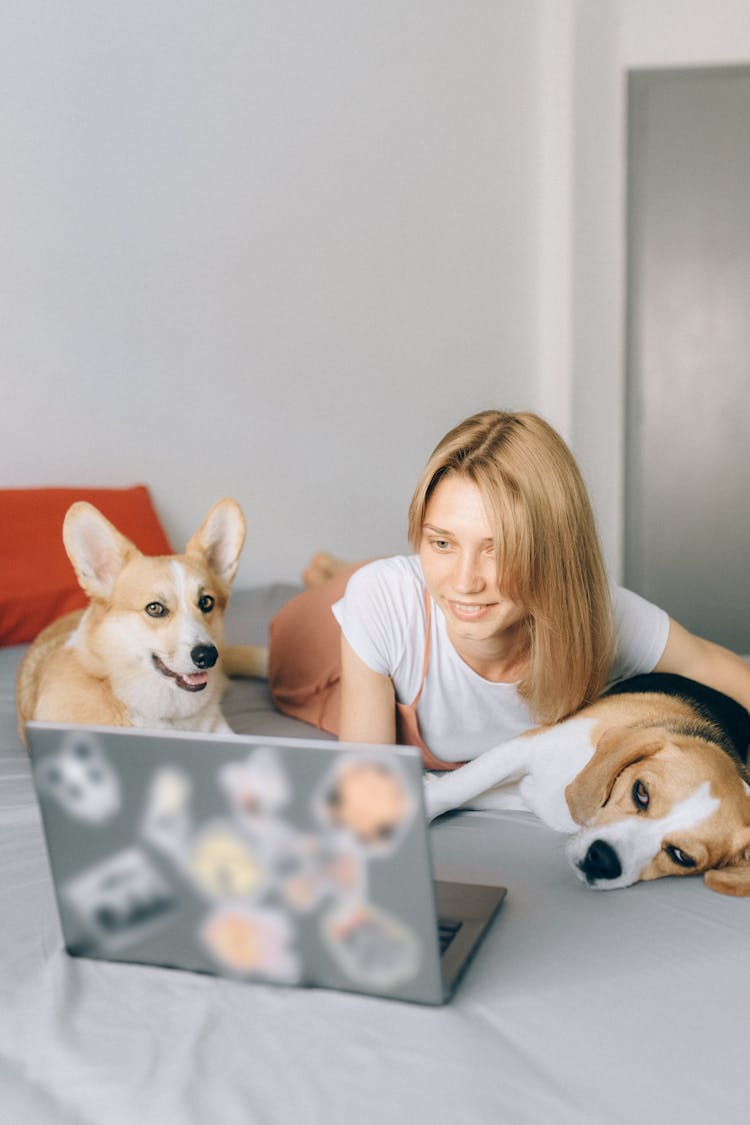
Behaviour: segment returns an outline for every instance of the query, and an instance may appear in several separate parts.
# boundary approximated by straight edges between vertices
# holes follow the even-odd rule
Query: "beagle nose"
[[[216,663],[218,658],[218,651],[216,647],[212,645],[197,645],[191,651],[191,658],[196,667],[203,670],[213,667]]]
[[[619,858],[613,847],[603,840],[595,840],[589,847],[586,855],[579,865],[580,869],[589,882],[601,879],[606,880],[615,879],[621,875],[622,869]]]

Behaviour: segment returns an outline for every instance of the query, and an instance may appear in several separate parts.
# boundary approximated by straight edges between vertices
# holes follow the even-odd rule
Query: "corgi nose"
[[[618,878],[622,872],[620,860],[615,850],[606,842],[602,840],[594,840],[590,846],[584,858],[579,865],[581,871],[589,882],[601,879],[610,880]]]
[[[197,645],[191,651],[191,658],[196,667],[203,670],[213,667],[216,663],[218,659],[218,651],[216,647],[212,645]]]

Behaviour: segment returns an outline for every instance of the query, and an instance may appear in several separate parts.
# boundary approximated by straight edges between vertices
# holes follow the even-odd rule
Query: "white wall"
[[[217,496],[232,493],[244,506],[251,526],[240,581],[294,578],[310,552],[322,544],[352,557],[403,549],[406,505],[415,476],[434,442],[460,417],[487,404],[539,409],[570,439],[589,483],[607,556],[617,575],[622,552],[625,253],[625,78],[629,67],[743,62],[750,60],[750,22],[746,0],[289,0],[160,1],[6,0],[0,7],[0,141],[5,158],[0,184],[0,363],[4,405],[0,415],[0,486],[149,483],[171,536],[182,543]]]
[[[231,493],[244,505],[250,528],[240,581],[294,578],[311,551],[321,545],[354,557],[403,549],[406,507],[415,477],[432,446],[451,423],[487,404],[545,409],[554,421],[564,420],[568,396],[540,390],[540,364],[569,326],[559,301],[564,270],[539,294],[551,247],[570,238],[566,218],[544,193],[541,171],[560,160],[560,139],[546,131],[557,118],[542,94],[556,82],[540,69],[555,53],[547,36],[551,0],[221,0],[112,1],[5,0],[0,11],[0,140],[5,159],[0,179],[3,409],[0,415],[0,486],[149,483],[171,537],[183,543],[214,499]]]

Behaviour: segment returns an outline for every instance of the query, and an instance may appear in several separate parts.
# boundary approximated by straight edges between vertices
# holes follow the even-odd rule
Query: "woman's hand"
[[[393,745],[396,740],[395,690],[389,676],[374,672],[357,655],[342,634],[341,643],[341,709],[338,738],[342,741],[374,743]]]

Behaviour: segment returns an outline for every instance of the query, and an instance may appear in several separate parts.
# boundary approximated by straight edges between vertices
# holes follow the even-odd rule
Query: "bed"
[[[339,993],[237,983],[187,973],[74,959],[64,953],[27,757],[16,735],[14,681],[24,645],[0,649],[0,1122],[29,1125],[290,1125],[422,1122],[593,1123],[745,1121],[747,1046],[746,987],[750,901],[710,893],[699,879],[670,879],[610,893],[593,893],[576,881],[565,860],[561,839],[525,812],[460,812],[430,828],[435,870],[445,878],[506,883],[509,897],[451,1004],[439,1009]],[[294,736],[301,726],[274,711],[262,681],[235,680],[228,693],[224,710],[234,730]],[[295,591],[286,585],[236,591],[228,618],[229,640],[261,643],[272,613]]]

